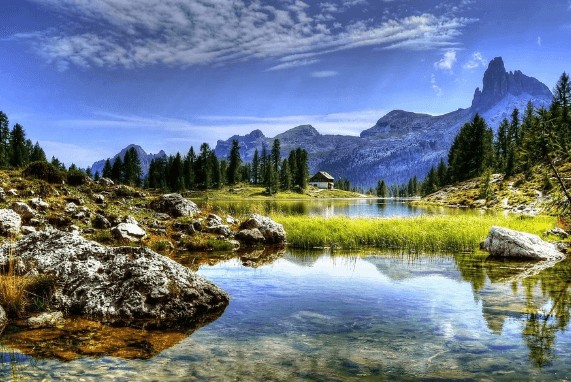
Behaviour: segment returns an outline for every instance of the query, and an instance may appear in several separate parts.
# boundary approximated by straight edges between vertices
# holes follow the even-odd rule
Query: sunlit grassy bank
[[[473,215],[448,215],[446,216],[426,216],[384,219],[335,217],[331,218],[299,216],[274,216],[275,220],[283,225],[287,233],[288,245],[297,248],[329,247],[349,249],[365,247],[374,247],[386,249],[395,249],[419,252],[463,252],[476,250],[493,225],[497,225],[540,235],[556,225],[556,217],[540,216],[541,217]]]

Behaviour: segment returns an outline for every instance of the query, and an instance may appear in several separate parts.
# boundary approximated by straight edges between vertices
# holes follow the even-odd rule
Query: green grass
[[[274,216],[274,219],[283,225],[286,232],[288,245],[295,248],[328,247],[350,249],[369,247],[404,250],[412,252],[474,252],[488,233],[492,225],[496,225],[540,235],[556,225],[556,218],[546,216],[534,217],[493,215],[449,215],[447,216],[422,216],[416,217],[383,219],[335,217],[331,218],[296,216]]]

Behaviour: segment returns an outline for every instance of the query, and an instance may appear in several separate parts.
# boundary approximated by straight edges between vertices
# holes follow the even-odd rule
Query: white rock
[[[22,219],[30,219],[36,216],[36,211],[26,204],[26,203],[20,201],[18,202],[14,202],[11,206],[12,209],[22,217]]]
[[[10,209],[0,209],[0,233],[5,234],[11,235],[15,235],[19,233],[21,228],[22,220],[20,216],[14,210]]]
[[[481,249],[488,251],[491,255],[496,256],[510,258],[530,259],[535,260],[558,260],[564,258],[564,254],[560,252],[554,244],[543,241],[539,236],[496,226],[493,226],[484,242],[480,244]]]
[[[115,227],[110,230],[113,236],[119,239],[123,239],[133,241],[140,241],[146,236],[146,232],[140,227],[136,224],[128,223],[120,223]]]

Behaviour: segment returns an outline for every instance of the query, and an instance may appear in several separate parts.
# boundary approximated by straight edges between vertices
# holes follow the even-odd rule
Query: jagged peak
[[[306,124],[308,125],[300,125],[288,130],[285,132],[280,134],[275,137],[276,139],[280,139],[300,136],[307,137],[314,137],[322,135],[311,125]]]

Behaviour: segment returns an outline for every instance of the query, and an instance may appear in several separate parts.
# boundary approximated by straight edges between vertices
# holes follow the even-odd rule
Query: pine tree
[[[9,156],[10,148],[9,144],[10,140],[9,121],[7,115],[0,111],[0,168],[7,168],[9,165]]]
[[[212,185],[213,171],[210,156],[211,158],[211,151],[210,147],[207,142],[200,145],[200,152],[196,160],[195,165],[195,171],[196,183],[199,187],[203,189],[209,189]]]
[[[41,161],[47,161],[46,156],[44,151],[40,146],[38,142],[36,142],[31,152],[30,157],[30,162]]]
[[[131,147],[125,154],[123,161],[123,181],[127,184],[134,186],[140,186],[141,182],[142,175],[141,162],[139,158],[138,154],[135,148]]]
[[[214,152],[215,151],[211,151],[211,154],[209,159],[210,165],[211,170],[212,168],[212,186],[215,188],[221,188],[223,184],[223,178],[221,170],[220,163],[217,157]]]
[[[29,159],[29,153],[26,142],[25,133],[24,129],[21,125],[16,123],[10,133],[10,158],[9,162],[11,167],[18,168],[28,163]]]
[[[179,152],[173,157],[169,158],[168,182],[170,190],[174,192],[179,192],[185,189],[184,181],[184,168],[182,158]]]
[[[109,178],[109,180],[112,176],[112,166],[110,162],[110,161],[109,157],[105,162],[102,172],[102,177]]]
[[[388,196],[388,189],[384,181],[385,180],[379,180],[377,184],[376,191],[376,193],[377,197],[382,198],[387,198]]]
[[[271,165],[272,165],[275,172],[278,173],[281,159],[281,144],[279,139],[274,139],[270,156],[271,158]]]
[[[284,190],[290,190],[291,188],[291,173],[289,167],[289,163],[287,159],[284,159],[280,170],[280,177],[281,189]]]
[[[191,146],[187,154],[184,159],[184,177],[185,185],[187,189],[191,189],[195,188],[195,168],[196,156],[194,152],[194,148]]]
[[[251,167],[252,175],[252,183],[256,185],[260,183],[260,161],[259,154],[257,149],[255,149],[254,156],[252,162],[252,169]]]
[[[123,163],[122,159],[118,156],[117,157],[114,161],[111,172],[111,178],[114,182],[118,183],[122,183],[123,181]]]
[[[168,163],[166,158],[162,157],[151,160],[148,173],[147,180],[147,187],[164,191],[168,190],[167,173],[168,173],[167,168]]]
[[[556,133],[559,138],[559,142],[566,151],[571,143],[571,81],[568,74],[564,72],[559,79],[553,92],[554,95],[551,109],[553,118],[555,118],[557,125],[557,129]]]
[[[441,159],[438,166],[436,172],[437,170],[438,187],[440,188],[448,184],[447,175],[447,167],[445,161]],[[417,183],[418,182],[416,176],[412,179],[412,189],[413,191],[410,196],[413,196],[417,194],[417,190],[418,186],[417,184],[415,188],[415,183]]]
[[[309,174],[308,163],[308,154],[306,150],[301,148],[297,148],[295,156],[297,160],[296,167],[297,172],[296,177],[296,184],[301,190],[305,190],[307,187],[307,183]]]
[[[239,169],[242,162],[240,154],[240,148],[238,140],[233,140],[228,160],[228,166],[226,174],[228,184],[233,185],[240,181],[239,176]]]

